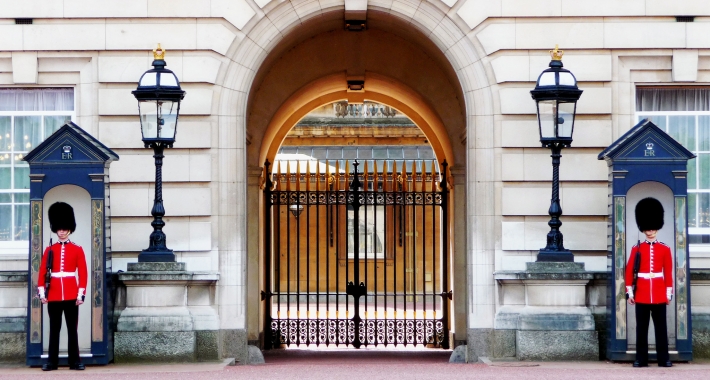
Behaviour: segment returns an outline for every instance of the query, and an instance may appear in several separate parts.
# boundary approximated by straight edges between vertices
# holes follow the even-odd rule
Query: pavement
[[[266,364],[245,366],[229,366],[230,360],[202,363],[146,364],[112,364],[105,366],[87,367],[86,371],[72,371],[65,367],[55,371],[43,372],[38,368],[30,368],[23,366],[0,366],[0,379],[76,378],[81,379],[137,380],[142,379],[158,380],[245,379],[277,379],[281,380],[298,379],[330,380],[335,379],[393,380],[402,379],[455,379],[510,380],[602,379],[607,380],[628,379],[680,379],[685,380],[710,379],[710,362],[675,363],[673,368],[659,368],[652,363],[648,368],[632,368],[630,363],[592,362],[540,362],[494,361],[472,364],[448,364],[451,351],[432,349],[398,349],[384,348],[346,349],[306,349],[267,350],[264,354]]]

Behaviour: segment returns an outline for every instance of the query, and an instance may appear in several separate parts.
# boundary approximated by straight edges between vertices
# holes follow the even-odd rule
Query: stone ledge
[[[706,269],[691,269],[690,272],[691,285],[692,285],[692,281],[710,281],[710,270]]]
[[[516,271],[494,271],[494,279],[498,281],[513,280],[546,280],[557,281],[562,280],[587,281],[595,279],[594,273],[590,272],[574,272],[570,273],[560,272],[538,272]]]
[[[132,281],[183,281],[198,282],[213,283],[219,281],[219,273],[213,272],[196,272],[174,271],[128,271],[119,273],[118,274],[118,279],[123,282]]]
[[[28,271],[0,271],[0,282],[28,282]]]
[[[144,272],[161,271],[165,271],[176,272],[174,271],[184,272],[186,269],[186,263],[182,262],[135,262],[127,264],[127,268],[129,272]]]

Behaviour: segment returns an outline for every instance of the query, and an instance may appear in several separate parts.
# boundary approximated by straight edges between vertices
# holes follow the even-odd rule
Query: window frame
[[[0,111],[0,117],[11,116],[11,122],[10,128],[11,134],[11,140],[14,144],[15,122],[15,118],[25,116],[37,116],[41,117],[41,132],[44,133],[44,116],[69,116],[70,120],[76,120],[77,110],[77,92],[75,87],[61,87],[54,86],[50,87],[3,87],[3,89],[14,90],[71,89],[73,94],[73,101],[72,110],[52,111]],[[4,241],[0,240],[0,256],[19,255],[26,255],[29,244],[29,240],[8,240]],[[0,189],[0,194],[29,194],[31,189],[19,189],[15,187],[15,174],[10,174],[10,189]],[[25,203],[16,201],[13,196],[11,202],[2,204],[11,206],[11,234],[15,227],[15,209],[17,205],[26,205],[29,207],[30,202]],[[36,148],[36,146],[29,150],[12,150],[14,151],[1,150],[2,154],[22,154],[23,158],[32,149]],[[10,168],[15,167],[14,161],[10,161]],[[50,136],[43,136],[42,141],[46,140]]]
[[[706,116],[710,117],[710,111],[635,111],[635,118],[637,123],[647,116],[662,116],[666,117],[666,120],[664,132],[668,133],[668,117],[673,116],[695,116],[695,134],[696,148],[699,140],[698,128],[699,128],[698,116]],[[687,189],[688,194],[710,193],[710,188],[706,189],[699,189],[700,175],[700,166],[696,165],[695,167],[696,189]],[[710,235],[710,227],[688,227],[688,235]],[[686,148],[695,154],[710,154],[710,151],[700,151],[686,147]],[[699,207],[696,201],[696,205],[695,216],[699,215],[697,207]]]

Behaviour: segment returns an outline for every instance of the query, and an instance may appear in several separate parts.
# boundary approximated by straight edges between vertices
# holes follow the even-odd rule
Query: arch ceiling
[[[455,69],[437,45],[414,26],[395,16],[375,11],[368,11],[368,30],[364,32],[350,32],[343,30],[343,11],[333,11],[293,28],[287,36],[274,46],[255,74],[249,93],[246,117],[247,131],[251,143],[247,148],[247,160],[250,166],[260,166],[267,157],[271,161],[287,132],[306,114],[319,106],[336,101],[347,100],[351,102],[376,101],[394,107],[411,118],[425,133],[438,157],[446,158],[451,163],[465,164],[465,146],[461,143],[466,129],[466,107],[463,90]],[[347,79],[365,79],[365,92],[347,92]]]

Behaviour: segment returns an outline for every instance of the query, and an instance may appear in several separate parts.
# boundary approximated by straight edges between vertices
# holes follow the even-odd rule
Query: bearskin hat
[[[56,202],[49,207],[48,214],[51,231],[55,233],[59,230],[68,230],[73,233],[76,228],[76,224],[73,209],[69,204],[62,202]]]
[[[657,199],[649,197],[643,199],[637,203],[635,210],[636,222],[640,231],[659,230],[664,226],[664,210],[662,204]]]

